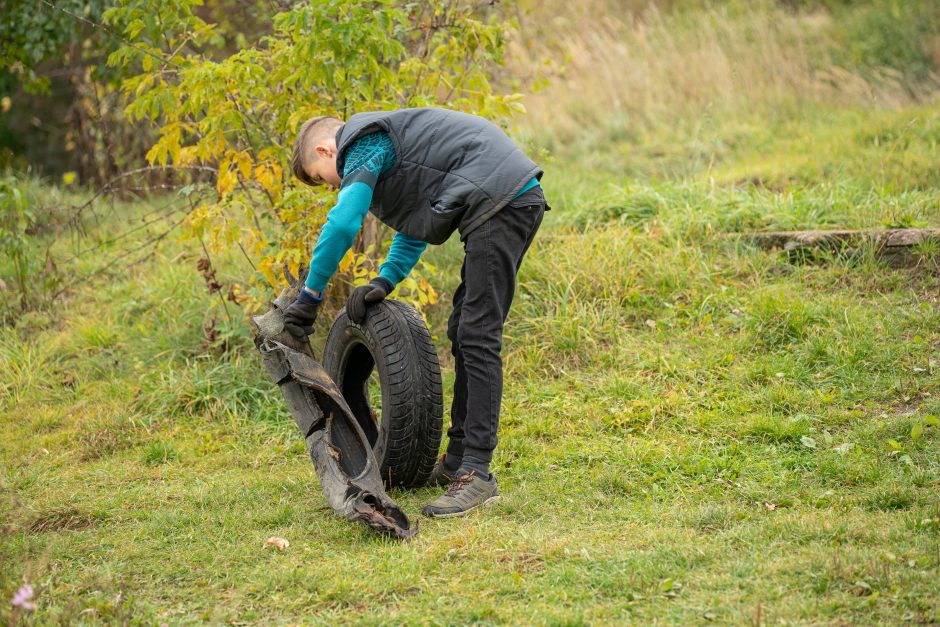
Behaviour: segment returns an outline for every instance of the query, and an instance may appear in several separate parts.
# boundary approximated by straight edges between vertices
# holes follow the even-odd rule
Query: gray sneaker
[[[474,470],[454,478],[445,494],[422,508],[422,513],[428,516],[441,518],[461,516],[480,506],[496,501],[500,498],[495,477],[487,481],[478,476]]]
[[[449,486],[452,482],[454,478],[454,472],[449,471],[445,468],[444,463],[445,455],[441,455],[431,472],[426,485],[433,486],[438,486],[442,487]]]

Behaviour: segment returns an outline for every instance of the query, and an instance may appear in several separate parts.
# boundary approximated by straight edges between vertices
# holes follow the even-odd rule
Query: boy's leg
[[[448,440],[445,459],[445,468],[452,473],[457,470],[463,457],[464,447],[464,424],[466,417],[468,405],[468,384],[464,359],[458,343],[457,332],[459,325],[461,308],[466,290],[465,281],[466,259],[461,267],[461,282],[453,295],[453,309],[448,321],[447,335],[451,343],[451,352],[455,360],[455,378],[451,411],[451,425],[447,432]]]
[[[460,271],[461,282],[454,295],[454,309],[446,328],[456,363],[456,376],[447,450],[449,456],[462,450],[463,458],[447,492],[422,508],[424,515],[440,517],[459,516],[499,498],[496,482],[488,470],[495,446],[503,384],[503,363],[500,354],[503,344],[503,328],[516,287],[516,274],[542,220],[547,205],[538,188],[537,201],[508,206],[474,230],[464,242],[464,261]]]
[[[514,295],[516,274],[540,224],[546,207],[544,200],[540,203],[507,207],[472,232],[465,241],[465,258],[461,273],[462,282],[454,296],[455,308],[448,325],[448,331],[456,361],[456,376],[448,456],[462,450],[462,462],[447,492],[422,508],[423,514],[436,517],[459,516],[499,498],[496,481],[489,472],[489,466],[496,443],[502,387],[502,330]]]
[[[544,201],[523,206],[508,206],[470,233],[465,242],[465,256],[462,272],[462,283],[455,296],[455,353],[460,371],[455,386],[455,408],[459,410],[456,415],[462,418],[462,429],[455,429],[455,435],[463,435],[463,466],[467,469],[476,469],[483,476],[482,468],[489,466],[496,443],[502,391],[502,331],[514,295],[517,272],[541,222],[545,208]],[[461,396],[464,384],[466,391],[465,406]],[[459,314],[456,303],[459,295]]]

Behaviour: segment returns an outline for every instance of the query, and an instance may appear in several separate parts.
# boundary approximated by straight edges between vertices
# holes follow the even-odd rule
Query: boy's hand
[[[394,287],[387,279],[381,277],[377,277],[371,280],[369,284],[355,288],[348,297],[346,305],[346,311],[349,318],[355,323],[360,324],[365,320],[367,306],[382,301]]]
[[[317,317],[319,307],[322,302],[322,298],[318,298],[302,288],[296,300],[286,310],[284,314],[284,328],[293,336],[302,342],[307,342],[307,336],[312,333],[313,325]]]

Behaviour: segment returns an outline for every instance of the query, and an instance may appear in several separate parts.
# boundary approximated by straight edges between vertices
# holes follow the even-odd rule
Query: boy
[[[548,207],[538,182],[543,172],[498,127],[477,116],[442,109],[418,108],[355,114],[346,122],[327,116],[309,119],[300,129],[291,160],[292,173],[304,183],[339,188],[338,202],[329,214],[315,246],[304,288],[285,314],[285,328],[304,342],[311,331],[325,288],[354,239],[368,210],[397,232],[377,277],[352,291],[345,306],[350,320],[362,323],[368,306],[382,300],[414,267],[427,244],[442,244],[458,229],[466,252],[447,330],[457,365],[447,449],[432,471],[431,484],[449,487],[445,494],[421,509],[426,515],[438,517],[459,516],[499,498],[496,481],[488,468],[495,448],[502,389],[502,331],[514,293],[516,274]]]

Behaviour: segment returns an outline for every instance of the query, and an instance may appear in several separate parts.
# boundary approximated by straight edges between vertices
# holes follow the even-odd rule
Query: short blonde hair
[[[305,172],[304,167],[310,158],[317,159],[316,155],[309,156],[310,147],[314,142],[335,136],[336,129],[343,125],[343,121],[333,116],[318,116],[309,119],[301,126],[294,144],[293,151],[290,162],[290,166],[294,176],[307,185],[314,186],[318,184]]]

